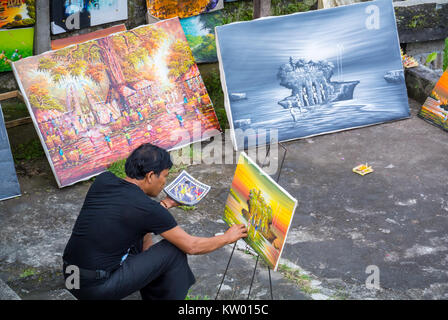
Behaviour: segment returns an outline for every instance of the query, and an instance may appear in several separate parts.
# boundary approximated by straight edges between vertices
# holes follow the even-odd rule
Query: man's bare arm
[[[160,234],[160,235],[187,254],[194,255],[209,253],[226,245],[235,242],[240,239],[247,236],[247,228],[242,224],[240,224],[231,226],[223,235],[214,236],[209,238],[192,236],[185,232],[181,227],[177,226]]]
[[[152,238],[152,234],[150,233],[148,233],[144,236],[143,241],[143,246],[142,250],[145,251],[150,248],[153,244]]]

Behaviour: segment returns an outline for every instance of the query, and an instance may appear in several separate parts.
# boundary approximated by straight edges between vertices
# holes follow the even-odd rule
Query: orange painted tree
[[[170,68],[169,75],[176,79],[188,72],[190,68],[194,65],[194,59],[192,55],[191,50],[187,42],[182,40],[176,40],[171,46],[171,50],[170,54],[167,59],[167,63],[169,70]]]
[[[132,82],[144,79],[152,80],[149,74],[144,75],[138,72],[141,64],[149,63],[148,57],[157,50],[160,42],[164,40],[167,36],[163,29],[154,26],[149,26],[131,31],[119,33],[115,35],[60,49],[47,55],[39,60],[38,69],[49,73],[54,83],[78,81],[84,78],[89,79],[98,85],[104,86],[108,81],[108,90],[104,100],[107,104],[116,99],[122,112],[128,109],[123,93],[125,89],[130,87]]]

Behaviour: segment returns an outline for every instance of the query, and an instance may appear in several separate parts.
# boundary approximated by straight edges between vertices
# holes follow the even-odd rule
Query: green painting
[[[10,71],[12,70],[10,64],[12,62],[17,61],[25,57],[32,56],[33,52],[34,28],[22,28],[20,29],[10,29],[0,30],[0,72]]]
[[[194,56],[196,63],[211,63],[217,61],[216,45],[214,28],[217,26],[223,25],[223,15],[219,12],[211,12],[213,13],[202,14],[197,16],[181,19],[180,21],[188,42]]]

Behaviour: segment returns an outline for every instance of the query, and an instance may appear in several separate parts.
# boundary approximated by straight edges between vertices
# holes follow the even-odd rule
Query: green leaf
[[[426,60],[426,64],[429,64],[434,61],[437,57],[437,52],[431,52],[433,53],[429,54]]]

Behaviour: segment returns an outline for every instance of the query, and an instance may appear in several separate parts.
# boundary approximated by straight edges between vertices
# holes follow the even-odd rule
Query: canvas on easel
[[[276,271],[297,204],[297,200],[279,185],[242,151],[239,159],[226,204],[223,218],[226,223],[230,225],[237,224],[245,224],[248,230],[248,235],[244,240],[262,257],[269,267]]]
[[[173,18],[94,40],[33,56],[13,63],[13,70],[41,141],[59,186],[63,187],[94,176],[106,170],[111,163],[126,158],[130,152],[143,143],[150,142],[160,147],[170,150],[181,148],[195,142],[204,140],[220,133],[220,127],[211,101],[189,47],[178,18]]]

